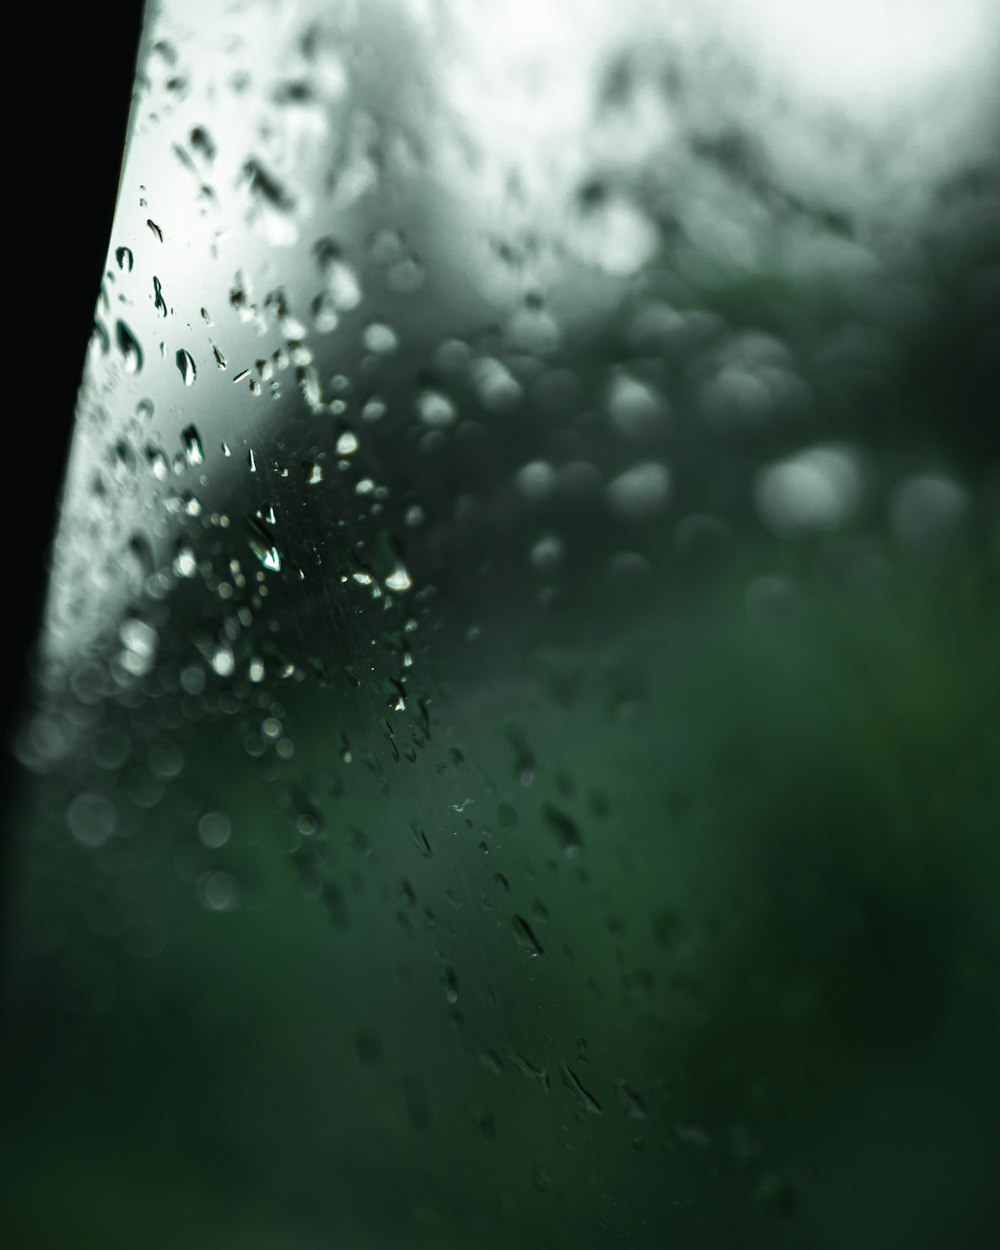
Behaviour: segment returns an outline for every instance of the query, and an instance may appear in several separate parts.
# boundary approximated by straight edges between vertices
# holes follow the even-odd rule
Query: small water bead
[[[115,255],[117,264],[119,269],[124,271],[129,272],[133,269],[134,259],[131,249],[125,246],[121,246],[116,249]]]

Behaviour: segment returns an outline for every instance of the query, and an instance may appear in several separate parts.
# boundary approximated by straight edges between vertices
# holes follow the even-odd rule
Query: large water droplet
[[[153,277],[154,297],[154,307],[157,313],[161,317],[166,317],[168,314],[167,306],[163,296],[161,281],[155,276]]]
[[[185,456],[189,465],[194,466],[201,465],[204,461],[204,454],[203,445],[197,429],[193,424],[184,429],[181,436],[184,446]]]
[[[248,516],[247,521],[249,529],[248,541],[251,549],[265,569],[277,572],[282,569],[282,559],[281,554],[273,537],[260,521]]]
[[[124,358],[126,372],[134,374],[141,370],[143,363],[143,355],[140,345],[126,324],[122,321],[118,321],[116,328],[116,338],[117,344]]]
[[[185,349],[179,349],[176,354],[176,364],[185,385],[189,387],[193,385],[196,379],[197,371],[195,363],[189,352]]]

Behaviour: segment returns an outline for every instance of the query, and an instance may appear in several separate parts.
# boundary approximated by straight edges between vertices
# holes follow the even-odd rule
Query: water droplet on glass
[[[193,385],[196,379],[197,371],[195,363],[189,352],[185,349],[179,349],[176,354],[175,358],[177,367],[185,386],[189,387]]]
[[[117,264],[120,270],[127,271],[131,271],[134,263],[134,258],[131,249],[125,246],[117,247],[115,254]]]
[[[190,546],[183,544],[178,547],[173,564],[173,568],[176,575],[185,578],[194,577],[197,571],[197,562],[194,552]]]
[[[512,919],[513,932],[520,947],[533,957],[541,956],[544,951],[529,922],[519,915],[515,915]]]
[[[190,143],[192,148],[207,161],[211,162],[214,159],[216,148],[208,132],[203,127],[197,126],[190,133]]]
[[[202,443],[197,429],[193,424],[184,429],[181,436],[184,447],[185,456],[188,464],[193,467],[200,465],[204,462],[204,452]]]
[[[282,567],[282,561],[281,554],[272,536],[260,521],[254,518],[247,519],[249,529],[248,542],[254,554],[265,568],[271,571],[279,572]]]
[[[210,662],[213,669],[220,677],[230,677],[235,670],[235,661],[232,649],[228,644],[221,643],[214,650],[211,656]]]
[[[359,447],[359,440],[353,431],[347,430],[339,435],[336,444],[336,451],[339,456],[347,456],[351,455],[357,451]]]
[[[409,590],[412,586],[412,580],[406,568],[401,564],[397,564],[396,568],[385,580],[385,584],[388,589],[396,593],[401,593]]]
[[[142,369],[143,361],[143,355],[140,345],[126,324],[122,321],[118,321],[116,327],[116,338],[117,344],[124,358],[124,365],[126,372],[133,374],[137,373]]]

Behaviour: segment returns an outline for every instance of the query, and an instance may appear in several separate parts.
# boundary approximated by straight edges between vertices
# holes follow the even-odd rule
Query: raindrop
[[[587,1112],[594,1114],[602,1114],[603,1110],[597,1099],[588,1091],[574,1071],[566,1065],[563,1065],[563,1071],[564,1081],[576,1096]]]
[[[582,848],[582,838],[579,828],[576,823],[569,815],[550,804],[546,804],[544,808],[544,815],[547,823],[566,855],[574,858],[580,855]]]
[[[216,148],[209,134],[204,128],[199,126],[192,130],[190,136],[190,143],[193,149],[202,156],[205,160],[210,161],[214,159]]]
[[[255,159],[250,159],[243,165],[243,175],[254,202],[250,218],[259,225],[270,242],[277,246],[289,246],[295,242],[298,234],[294,218],[297,203],[284,186]]]
[[[185,456],[188,464],[193,467],[200,465],[204,462],[204,452],[202,443],[197,429],[193,424],[184,429],[181,436],[184,447]]]
[[[189,387],[193,385],[196,379],[197,371],[195,363],[192,357],[188,351],[184,349],[179,349],[176,354],[175,360],[179,372],[185,385]]]
[[[281,554],[274,539],[260,521],[248,516],[247,521],[249,532],[248,541],[251,549],[265,569],[277,572],[282,569],[282,559]]]
[[[120,270],[131,271],[134,263],[134,259],[132,251],[126,246],[117,247],[115,254],[117,263]]]
[[[158,315],[165,318],[168,314],[167,306],[163,297],[162,286],[158,277],[153,276],[154,298],[154,307]]]
[[[362,289],[358,278],[354,270],[342,257],[340,249],[331,238],[322,239],[316,244],[315,251],[326,288],[336,311],[348,311],[357,307],[362,301]]]
[[[116,327],[116,338],[117,344],[124,357],[126,373],[135,374],[141,370],[143,363],[143,355],[140,345],[126,324],[122,321],[118,321]]]
[[[152,219],[147,219],[147,225],[157,240],[162,243],[163,239],[163,232],[159,225],[155,223]]]
[[[357,451],[359,447],[359,440],[353,431],[345,430],[338,438],[336,444],[336,451],[339,456],[347,456],[351,455]]]
[[[543,948],[527,920],[519,915],[515,915],[512,920],[512,925],[514,933],[519,945],[533,958],[544,954]]]

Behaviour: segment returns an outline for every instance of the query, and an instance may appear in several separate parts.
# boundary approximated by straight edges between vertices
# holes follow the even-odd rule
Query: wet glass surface
[[[5,960],[4,1220],[20,1246],[277,1247],[974,1247],[995,1227],[1000,1095],[997,1036],[1000,476],[996,419],[1000,262],[995,13],[986,4],[842,4],[809,21],[786,3],[476,5],[406,2],[203,5],[167,0],[147,14],[119,199],[80,397],[32,703],[13,744],[24,775],[6,801],[15,885]]]

